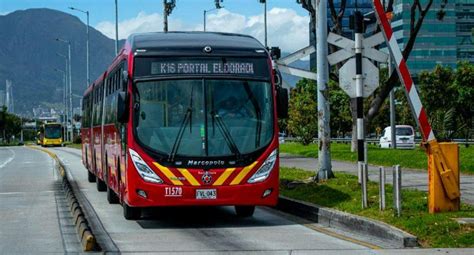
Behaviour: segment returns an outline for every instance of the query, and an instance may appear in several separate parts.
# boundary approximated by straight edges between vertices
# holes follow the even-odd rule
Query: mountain
[[[71,42],[72,74],[73,106],[78,108],[82,94],[87,87],[86,74],[86,25],[75,16],[60,11],[49,9],[29,9],[14,12],[4,15],[0,15],[0,39],[2,43],[0,49],[0,90],[5,90],[5,80],[11,80],[13,85],[13,94],[15,106],[15,112],[24,115],[32,115],[32,109],[39,106],[58,109],[62,106],[63,94],[63,75],[54,68],[65,70],[65,59],[56,53],[67,55],[67,44],[56,41],[57,37]],[[115,42],[90,26],[90,76],[92,82],[108,67],[115,55]],[[283,74],[284,78],[292,87],[300,78]],[[308,69],[310,61],[297,61],[291,66]],[[119,44],[121,46],[125,41],[121,40]]]
[[[86,26],[75,16],[59,11],[48,9],[27,9],[29,10],[16,11],[0,17],[0,36],[2,43],[0,50],[0,90],[2,90],[7,79],[12,81],[15,106],[15,113],[31,113],[33,107],[40,105],[49,106],[62,103],[63,83],[63,77],[61,73],[54,70],[55,68],[65,70],[65,59],[55,53],[68,54],[67,44],[56,41],[57,37],[71,42],[72,74],[72,82],[74,98],[74,107],[79,106],[79,100],[85,90],[87,81],[86,72]],[[115,47],[114,40],[108,38],[90,26],[90,59],[91,81],[95,80],[106,68],[115,55]]]

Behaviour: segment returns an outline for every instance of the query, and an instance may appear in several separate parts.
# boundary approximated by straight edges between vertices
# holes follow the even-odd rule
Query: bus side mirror
[[[126,91],[126,90],[128,83],[129,78],[128,71],[124,70],[122,73],[122,88],[125,88],[122,90]]]
[[[118,94],[117,98],[116,111],[116,118],[117,122],[122,123],[126,123],[128,119],[128,114],[127,99],[127,95],[125,92],[121,91]]]
[[[288,118],[288,104],[289,106],[288,99],[288,89],[280,87],[278,87],[277,90],[277,112],[278,118]]]

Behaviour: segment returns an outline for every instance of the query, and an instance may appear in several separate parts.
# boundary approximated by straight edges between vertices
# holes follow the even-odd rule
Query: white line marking
[[[8,149],[12,154],[12,156],[7,159],[4,163],[0,164],[0,169],[4,167],[13,160],[15,156],[15,152],[13,150],[9,149]]]
[[[49,193],[53,193],[56,191],[40,191],[38,192],[5,192],[1,193],[0,191],[0,196],[3,195],[19,195],[30,194],[35,193],[33,194]]]

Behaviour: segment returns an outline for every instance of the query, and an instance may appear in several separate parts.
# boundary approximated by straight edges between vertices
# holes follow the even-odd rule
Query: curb
[[[47,153],[50,157],[54,159],[56,163],[56,167],[62,178],[62,183],[63,189],[66,194],[66,198],[68,202],[69,209],[72,216],[73,222],[76,227],[76,230],[79,237],[82,245],[83,251],[98,251],[99,249],[96,239],[91,230],[82,210],[81,206],[78,201],[75,195],[67,177],[66,169],[55,153],[52,152],[46,149],[30,146],[27,147],[38,150]]]
[[[404,231],[382,222],[364,217],[351,214],[331,209],[317,205],[281,196],[280,195],[276,208],[279,210],[307,219],[315,222],[327,227],[331,227],[381,240],[395,245],[400,248],[414,247],[418,247],[418,242],[417,237],[410,234]]]

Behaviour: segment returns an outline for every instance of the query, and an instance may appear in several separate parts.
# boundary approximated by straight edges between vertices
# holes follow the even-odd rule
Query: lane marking
[[[12,153],[12,157],[11,155],[5,162],[0,165],[0,169],[4,167],[14,159],[16,155],[14,151],[8,148],[6,149]]]
[[[300,225],[310,229],[336,238],[342,240],[346,241],[366,247],[374,250],[378,250],[382,249],[382,247],[360,240],[340,234],[336,232],[330,230],[330,227],[322,227],[315,225],[319,223],[317,223],[282,211],[268,207],[260,207],[270,213],[275,214],[285,219],[296,223]]]
[[[51,190],[49,191],[45,191],[29,192],[0,192],[0,196],[3,195],[19,195],[34,194],[49,193],[47,194],[52,193],[58,192],[56,191]]]

